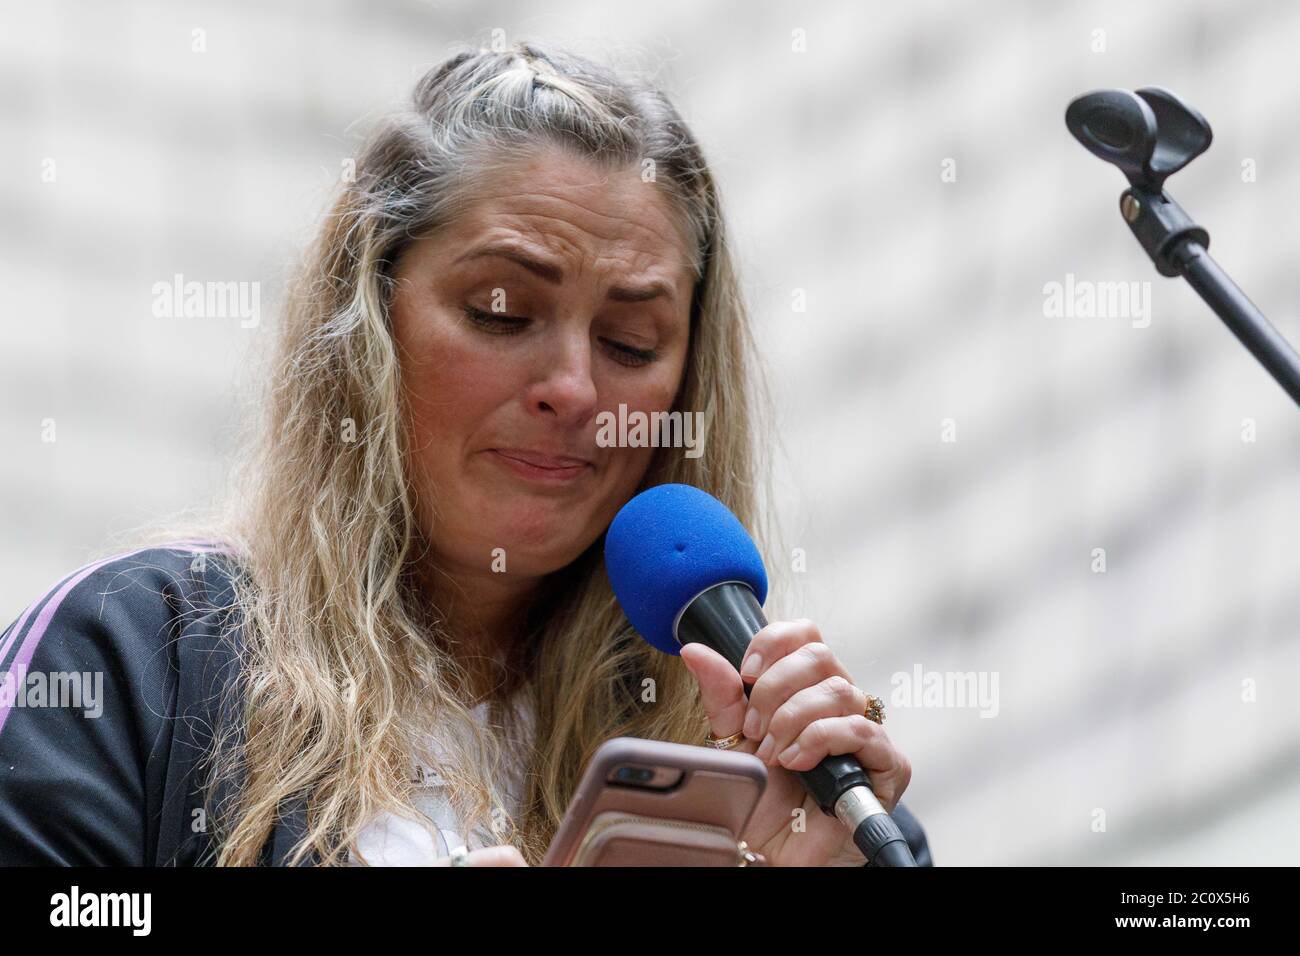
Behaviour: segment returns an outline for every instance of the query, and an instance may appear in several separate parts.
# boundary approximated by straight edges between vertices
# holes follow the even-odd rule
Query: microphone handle
[[[872,866],[916,866],[908,845],[896,823],[883,808],[870,788],[869,778],[855,756],[847,754],[827,757],[811,770],[797,772],[824,814],[838,817],[852,833],[856,844]],[[676,632],[679,643],[702,643],[719,653],[738,670],[754,635],[768,623],[756,596],[747,585],[737,582],[726,582],[707,589],[689,603],[678,618]],[[743,690],[748,698],[752,687],[746,683]]]

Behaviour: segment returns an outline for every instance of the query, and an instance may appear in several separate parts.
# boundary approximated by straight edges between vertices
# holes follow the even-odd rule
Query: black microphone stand
[[[1122,90],[1104,90],[1087,93],[1071,101],[1064,116],[1069,130],[1090,152],[1119,167],[1131,184],[1120,196],[1120,213],[1161,274],[1170,278],[1182,275],[1295,402],[1300,405],[1300,356],[1207,252],[1210,235],[1163,191],[1164,180],[1206,150],[1212,141],[1211,127],[1201,115],[1168,90],[1150,86],[1133,92]]]

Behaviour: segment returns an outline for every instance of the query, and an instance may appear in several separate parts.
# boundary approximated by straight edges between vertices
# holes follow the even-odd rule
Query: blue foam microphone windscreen
[[[746,528],[722,502],[700,489],[685,484],[664,484],[648,489],[627,502],[611,522],[605,541],[605,564],[613,590],[630,623],[644,639],[662,651],[678,655],[680,648],[673,629],[680,613],[700,593],[716,585],[732,581],[748,585],[761,605],[766,597],[768,582],[762,559]]]

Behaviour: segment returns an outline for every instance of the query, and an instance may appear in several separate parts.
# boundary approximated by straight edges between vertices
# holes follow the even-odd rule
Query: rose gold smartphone
[[[751,861],[739,839],[767,784],[766,766],[754,755],[674,743],[623,737],[607,740],[595,753],[541,866],[739,866]]]

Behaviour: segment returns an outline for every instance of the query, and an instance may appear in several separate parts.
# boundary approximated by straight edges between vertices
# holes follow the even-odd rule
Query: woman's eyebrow
[[[521,266],[552,285],[561,285],[564,279],[563,272],[558,266],[542,261],[511,245],[490,244],[469,252],[457,259],[454,264],[486,257],[504,258]],[[615,286],[608,290],[607,297],[610,301],[636,303],[664,297],[671,302],[675,301],[675,293],[669,284],[655,280],[641,286]]]

